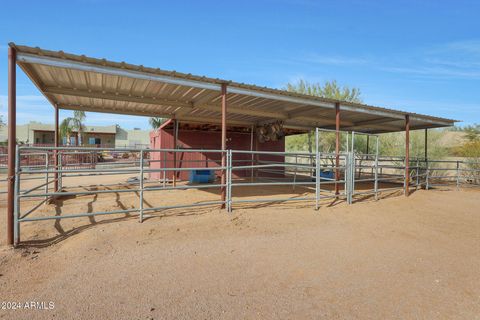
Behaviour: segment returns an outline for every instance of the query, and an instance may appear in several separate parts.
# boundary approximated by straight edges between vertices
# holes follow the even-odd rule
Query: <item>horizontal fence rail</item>
[[[64,147],[18,146],[15,166],[14,223],[15,244],[20,242],[20,227],[21,223],[48,220],[56,220],[117,214],[137,215],[141,223],[152,212],[177,208],[191,208],[205,206],[225,206],[229,213],[237,206],[259,203],[307,202],[313,204],[318,210],[323,200],[343,201],[350,204],[366,197],[379,198],[379,194],[390,192],[407,192],[405,157],[362,154],[351,151],[343,151],[338,154],[317,149],[313,152],[294,152],[192,149],[159,149]],[[429,189],[435,187],[474,187],[480,185],[480,163],[475,161],[439,160],[412,158],[409,163],[409,187]],[[106,211],[87,211],[63,213],[59,215],[34,215],[46,203],[54,203],[58,199],[96,195],[114,194],[134,194],[139,197],[136,207]],[[145,207],[145,197],[156,191],[183,190],[189,189],[225,191],[225,199],[219,196],[218,200],[192,201],[185,199],[188,203],[177,203]],[[183,183],[197,170],[211,174],[207,183]],[[96,184],[106,188],[91,188],[87,185],[71,183],[76,179],[81,182],[88,177],[98,177]],[[116,176],[125,180],[102,184],[102,179],[109,176]],[[238,195],[246,188],[256,195],[245,199]],[[268,196],[262,193],[267,187],[272,190]],[[219,179],[222,174],[226,175],[225,184]]]

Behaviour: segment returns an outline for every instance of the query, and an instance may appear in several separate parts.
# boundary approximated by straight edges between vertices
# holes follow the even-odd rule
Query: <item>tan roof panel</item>
[[[220,92],[222,83],[227,83],[227,124],[234,126],[249,126],[282,119],[286,128],[309,130],[316,127],[331,128],[335,122],[335,104],[339,102],[341,113],[341,125],[343,129],[373,133],[403,131],[405,115],[410,115],[412,130],[418,129],[450,126],[454,124],[454,120],[378,107],[305,95],[281,90],[176,72],[157,69],[77,55],[25,46],[9,44],[17,50],[17,63],[52,104],[61,108],[86,111],[175,118],[181,121],[196,123],[220,123],[221,119]]]

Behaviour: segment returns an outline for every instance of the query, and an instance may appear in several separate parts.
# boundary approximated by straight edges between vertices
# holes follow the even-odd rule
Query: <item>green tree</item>
[[[71,122],[73,118],[69,117],[64,119],[63,119],[61,123],[60,124],[59,131],[61,138],[66,138],[66,144],[67,146],[70,145],[70,139],[73,132],[73,128],[71,124]]]
[[[362,102],[360,89],[356,88],[351,88],[347,86],[340,86],[336,80],[331,81],[327,81],[323,84],[317,83],[311,83],[304,80],[300,80],[295,83],[288,83],[285,88],[287,91],[310,95],[314,96],[343,101],[360,103]]]
[[[347,86],[340,86],[335,80],[325,82],[324,84],[316,83],[311,83],[304,80],[300,80],[294,83],[288,83],[285,88],[287,91],[325,98],[349,102],[362,103],[360,88],[351,88]],[[308,134],[296,135],[287,137],[286,142],[286,146],[287,150],[299,150],[312,152],[313,145],[315,138],[314,132],[309,132]],[[322,132],[319,138],[322,148],[321,152],[333,152],[335,147],[335,133],[326,132]],[[341,138],[342,144],[345,144],[345,135],[341,133]],[[363,141],[363,137],[356,142],[356,148],[360,145],[359,141]]]
[[[59,132],[60,130],[60,136],[66,138],[66,145],[70,145],[70,141],[74,131],[77,131],[77,135],[79,131],[83,129],[83,125],[78,118],[72,117],[68,117],[64,119],[63,119],[60,125]],[[77,142],[80,143],[80,140]],[[81,136],[76,136],[79,137]]]
[[[76,110],[75,112],[74,110],[73,121],[73,129],[77,131],[77,139],[79,146],[83,145],[83,135],[84,127],[85,129],[84,123],[86,116],[85,112]]]
[[[405,156],[405,132],[396,132],[394,133],[387,133],[379,135],[379,154],[386,156]],[[442,139],[446,131],[445,129],[430,129],[428,132],[428,159],[439,159],[448,155],[448,146],[444,146],[445,142]],[[415,158],[413,157],[423,158],[425,154],[425,141],[424,130],[412,130],[410,133],[410,157]]]
[[[166,118],[156,117],[152,117],[149,119],[149,123],[150,125],[153,129],[157,129],[167,120]]]

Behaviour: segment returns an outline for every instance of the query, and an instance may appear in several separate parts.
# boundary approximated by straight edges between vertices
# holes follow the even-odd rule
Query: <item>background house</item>
[[[86,126],[83,135],[83,146],[97,146],[123,148],[135,148],[148,147],[150,140],[149,135],[149,131],[140,129],[126,130],[117,125],[112,125],[108,126]],[[54,125],[37,122],[30,122],[30,123],[17,126],[17,138],[20,143],[35,145],[54,145]],[[0,129],[0,141],[7,141],[7,136],[8,128],[5,126]],[[77,134],[75,131],[70,138],[70,145],[78,145]],[[67,145],[66,136],[59,141],[61,145]]]

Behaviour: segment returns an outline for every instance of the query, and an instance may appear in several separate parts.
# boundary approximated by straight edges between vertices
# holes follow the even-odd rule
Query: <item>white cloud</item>
[[[464,41],[457,41],[434,45],[426,48],[422,48],[416,51],[407,53],[395,58],[390,59],[390,63],[380,63],[379,68],[385,71],[406,74],[427,78],[446,79],[463,79],[476,80],[480,79],[480,40],[468,40]]]
[[[448,43],[443,46],[440,47],[439,50],[459,52],[461,52],[473,54],[480,55],[480,40],[475,39],[473,40],[468,40],[452,42]]]
[[[430,77],[463,78],[480,79],[480,70],[462,70],[455,68],[440,67],[438,66],[415,67],[382,67],[381,69],[385,71],[399,73],[415,75],[420,75]]]
[[[350,57],[338,55],[325,55],[313,54],[309,54],[301,60],[311,63],[323,64],[328,65],[358,65],[367,64],[369,61],[366,59],[358,57]]]

